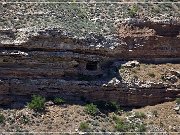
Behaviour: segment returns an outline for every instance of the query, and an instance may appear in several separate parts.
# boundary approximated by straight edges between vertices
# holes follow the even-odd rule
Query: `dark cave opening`
[[[98,63],[96,62],[88,62],[86,65],[86,69],[92,71],[97,70],[97,67]]]

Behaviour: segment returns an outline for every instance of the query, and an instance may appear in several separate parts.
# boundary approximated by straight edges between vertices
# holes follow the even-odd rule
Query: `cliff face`
[[[129,50],[128,57],[140,58],[144,57],[145,59],[154,58],[177,58],[180,56],[179,49],[179,45],[180,37],[179,33],[180,29],[180,25],[177,24],[170,21],[169,23],[165,22],[153,21],[155,22],[147,21],[146,22],[139,20],[132,20],[126,24],[120,25],[119,33],[119,37],[124,41],[126,42],[128,46],[127,45],[126,51]]]
[[[0,56],[0,104],[5,105],[18,101],[28,101],[32,94],[39,94],[48,97],[52,97],[59,96],[71,101],[78,102],[82,99],[92,101],[115,101],[121,105],[126,106],[139,106],[150,105],[171,100],[179,96],[180,92],[180,84],[172,85],[161,82],[125,82],[121,80],[121,77],[116,70],[126,61],[136,59],[140,61],[155,62],[180,62],[180,34],[179,36],[180,26],[178,23],[145,22],[138,20],[127,20],[119,26],[119,35],[114,38],[95,35],[91,33],[85,38],[77,38],[59,29],[51,29],[39,30],[35,33],[31,33],[26,40],[21,41],[16,38],[17,33],[28,35],[27,30],[1,30]]]

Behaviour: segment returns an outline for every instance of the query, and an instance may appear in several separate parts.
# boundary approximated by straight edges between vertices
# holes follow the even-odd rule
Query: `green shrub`
[[[134,130],[133,131],[141,132],[145,132],[146,130],[146,128],[144,124],[132,123],[126,122],[122,119],[117,116],[118,115],[113,115],[112,119],[115,121],[115,130],[119,132],[126,132]]]
[[[180,98],[176,98],[176,103],[179,104],[180,104]]]
[[[129,10],[128,14],[129,14],[130,17],[135,17],[137,14],[138,10],[138,6],[137,5],[133,5]]]
[[[141,118],[139,119],[146,118],[146,115],[142,112],[135,112],[135,118]]]
[[[114,121],[118,119],[117,115],[114,113],[113,114],[112,118]]]
[[[151,12],[156,14],[160,13],[160,9],[158,8],[153,7],[151,10]]]
[[[89,124],[85,122],[81,122],[79,128],[80,131],[85,131],[83,132],[88,131],[89,127]]]
[[[92,102],[91,104],[87,104],[85,107],[85,112],[91,115],[96,115],[98,113],[99,109],[98,109],[96,104],[95,106]]]
[[[114,101],[110,102],[100,101],[99,101],[95,102],[95,103],[99,109],[102,109],[102,111],[113,111],[111,112],[119,111],[120,110],[120,106],[115,102]]]
[[[61,104],[65,103],[65,100],[61,98],[57,97],[54,99],[54,103],[57,104]]]
[[[32,109],[36,111],[44,110],[45,106],[45,98],[41,97],[43,96],[33,95],[32,99],[30,103],[28,103],[28,108]]]
[[[137,126],[138,130],[137,132],[146,132],[146,128],[144,124],[141,124]]]
[[[111,111],[118,111],[120,109],[119,105],[115,102],[111,102],[107,104],[107,108]]]
[[[148,73],[148,77],[149,76],[153,78],[155,77],[155,74],[153,73]]]
[[[116,123],[115,128],[117,131],[121,132],[125,132],[124,124],[122,123]]]
[[[2,114],[0,114],[0,123],[3,123],[5,119],[4,115]]]
[[[122,119],[118,118],[117,116],[113,116],[113,120],[115,121],[115,127],[116,131],[121,132],[126,132],[128,128],[127,126]]]

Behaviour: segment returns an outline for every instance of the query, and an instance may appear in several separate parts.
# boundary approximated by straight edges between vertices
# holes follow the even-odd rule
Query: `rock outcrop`
[[[136,23],[125,22],[120,25],[118,37],[109,37],[99,36],[91,33],[85,38],[77,38],[70,34],[59,29],[51,29],[39,30],[36,32],[28,32],[22,29],[16,30],[11,30],[9,29],[0,31],[1,38],[0,49],[0,105],[6,105],[18,101],[28,101],[32,94],[39,94],[48,97],[52,97],[59,96],[75,102],[83,99],[91,101],[115,101],[123,106],[142,106],[155,104],[175,99],[176,97],[180,96],[180,88],[177,86],[171,86],[161,83],[151,83],[135,82],[130,85],[129,82],[122,82],[120,76],[118,76],[116,68],[126,61],[135,59],[140,61],[155,62],[179,62],[180,58],[180,34],[179,36],[180,27],[180,23],[172,24],[148,22]],[[26,36],[25,40],[21,40],[16,37],[17,33],[22,36],[23,34]],[[178,74],[180,72],[173,72],[174,74]]]

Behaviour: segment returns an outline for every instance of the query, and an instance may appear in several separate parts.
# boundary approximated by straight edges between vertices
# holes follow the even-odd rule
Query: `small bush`
[[[141,118],[146,118],[146,115],[142,112],[135,112],[135,117],[138,118],[143,119]]]
[[[85,131],[83,132],[88,131],[89,127],[89,124],[85,122],[81,122],[79,128],[80,131]]]
[[[61,104],[65,103],[65,100],[61,98],[57,97],[54,99],[54,103],[57,104]]]
[[[115,130],[119,132],[126,132],[134,130],[133,131],[141,132],[145,132],[146,130],[146,128],[144,124],[132,123],[127,122],[117,116],[118,115],[113,115],[112,119],[115,121]]]
[[[106,102],[105,107],[106,110],[115,111],[116,111],[120,108],[119,107],[116,102],[112,102],[114,101],[110,102]]]
[[[128,14],[129,14],[130,17],[135,17],[137,14],[138,10],[138,6],[137,5],[133,5],[129,10]]]
[[[126,132],[125,127],[123,123],[116,123],[115,128],[117,131],[121,132],[125,132],[125,130]]]
[[[148,77],[149,76],[153,78],[155,77],[155,74],[153,73],[148,73]]]
[[[115,112],[116,110],[116,112],[121,110],[120,106],[115,102],[114,101],[110,102],[102,101],[99,101],[95,102],[95,103],[100,110],[105,111],[110,111]]]
[[[176,103],[179,104],[180,104],[180,98],[176,98]]]
[[[115,122],[118,118],[117,116],[114,112],[113,114],[112,118]]]
[[[109,102],[111,103],[107,104],[108,109],[111,111],[118,111],[120,109],[119,105],[115,102]]]
[[[137,128],[138,128],[138,132],[146,132],[146,128],[144,124],[140,124]]]
[[[37,95],[33,95],[32,99],[30,103],[28,103],[28,108],[32,109],[36,111],[44,110],[45,106],[45,98],[42,97]]]
[[[122,119],[118,118],[117,116],[113,116],[113,120],[115,121],[115,127],[116,131],[122,132],[126,132],[127,130],[127,126]]]
[[[97,114],[99,110],[96,105],[95,106],[92,102],[91,104],[87,104],[85,107],[85,112],[91,115],[96,115]]]
[[[3,123],[5,119],[4,115],[2,114],[0,114],[0,123]]]

